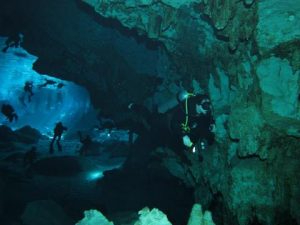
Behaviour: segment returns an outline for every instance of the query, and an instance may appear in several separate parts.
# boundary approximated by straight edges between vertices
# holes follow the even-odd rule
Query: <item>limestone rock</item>
[[[84,212],[84,218],[75,224],[78,225],[110,225],[114,225],[114,223],[107,220],[105,216],[100,212],[96,210],[89,210]]]
[[[155,208],[151,210],[147,207],[146,207],[139,211],[139,217],[138,221],[135,222],[134,225],[172,225],[168,220],[167,216],[162,212],[159,210]],[[82,220],[75,224],[78,225],[114,225],[114,223],[107,220],[105,216],[100,212],[96,210],[88,210],[90,211],[85,211],[85,216]]]
[[[257,32],[256,39],[261,53],[267,52],[271,50],[275,47],[282,43],[291,41],[300,38],[300,6],[299,2],[292,0],[288,0],[284,1],[280,0],[262,0],[258,2],[258,19]]]
[[[276,204],[275,199],[272,195],[275,190],[275,178],[273,178],[269,175],[264,172],[266,168],[263,162],[254,161],[248,160],[242,162],[232,170],[231,175],[232,182],[229,193],[229,205],[234,212],[235,212],[240,225],[246,225],[251,219],[251,207],[255,206],[256,212],[261,215],[265,215],[265,221],[267,221],[274,217],[274,212],[273,208]],[[266,223],[269,224],[274,224],[272,223]]]
[[[232,111],[229,118],[229,129],[231,138],[239,140],[239,156],[248,156],[256,154],[260,147],[260,139],[262,135],[262,129],[264,126],[264,121],[262,116],[257,108],[253,105],[251,106],[237,106],[233,107]]]
[[[171,158],[169,155],[169,158],[168,158],[163,161],[163,165],[168,169],[173,176],[177,177],[184,182],[187,186],[191,187],[195,185],[194,174],[188,173],[188,169],[186,165],[184,164],[178,159],[174,157],[175,158]],[[168,152],[167,148],[166,150],[165,148],[164,151]],[[169,154],[171,154],[170,152]],[[195,172],[197,172],[196,170]]]
[[[101,0],[97,1],[89,0],[82,0],[93,7],[97,13],[106,18],[113,18],[118,20],[125,27],[137,30],[138,34],[147,36],[152,39],[159,41],[166,47],[167,52],[173,54],[173,60],[180,65],[178,68],[183,73],[191,73],[195,76],[202,71],[198,67],[194,68],[199,62],[199,58],[204,57],[216,41],[213,28],[205,21],[201,19],[202,14],[195,10],[196,6],[202,1],[198,0],[172,1],[170,0],[154,1],[113,1]],[[186,72],[189,70],[194,70],[192,71]]]
[[[1,125],[0,128],[0,142],[3,143],[12,142],[17,141],[17,138],[15,134],[11,129],[11,128],[8,127],[4,125]]]
[[[239,89],[240,87],[243,91],[247,91],[250,90],[253,85],[254,81],[253,77],[251,73],[252,65],[251,67],[251,63],[252,62],[246,61],[241,64],[242,71],[238,75],[238,83]]]
[[[169,221],[167,217],[163,212],[158,209],[155,208],[151,210],[147,207],[145,207],[139,211],[139,219],[133,224],[136,225],[172,225]],[[75,224],[78,225],[114,225],[114,223],[107,220],[105,216],[100,212],[96,210],[92,209],[94,210],[89,210],[84,212],[85,217],[77,223]]]
[[[299,225],[300,222],[300,211],[299,207],[300,203],[300,192],[298,182],[300,178],[300,176],[299,174],[295,174],[295,179],[292,179],[288,182],[290,182],[291,198],[289,199],[290,201],[290,205],[291,207],[290,212],[291,210],[291,214],[297,221]],[[295,169],[300,166],[295,165],[296,162],[295,161],[293,166],[292,169],[292,170]],[[290,172],[294,173],[293,171]]]
[[[113,1],[101,0],[96,2],[87,0],[83,0],[87,3],[93,6],[97,12],[104,16],[108,18],[115,18],[119,20],[123,25],[129,28],[133,28],[137,29],[141,33],[147,33],[149,37],[156,38],[160,34],[164,18],[172,17],[165,11],[166,16],[163,15],[166,6],[156,3],[154,8],[151,1],[144,1],[140,2],[134,0],[121,2],[119,1]]]
[[[297,48],[299,36],[299,5],[296,0],[245,0],[241,1],[229,0],[158,0],[130,0],[126,1],[114,0],[83,0],[94,8],[102,17],[118,19],[122,25],[163,43],[182,77],[188,84],[193,79],[200,81],[205,90],[207,81],[201,82],[213,74],[209,88],[216,114],[217,127],[218,131],[216,147],[203,153],[204,159],[203,166],[194,160],[193,168],[186,167],[179,159],[170,157],[165,163],[175,175],[191,186],[202,185],[215,193],[220,191],[224,197],[224,203],[238,219],[241,225],[248,224],[255,211],[260,223],[267,225],[274,224],[275,210],[286,211],[300,223],[299,198],[299,157],[296,150],[300,149],[298,144],[291,146],[291,141],[284,136],[280,148],[275,147],[277,143],[274,134],[299,136],[299,104],[297,100],[299,92],[299,71],[295,65],[299,65],[299,50],[293,53],[294,64],[289,63],[285,53],[279,53],[274,50]],[[99,64],[98,53],[109,48],[99,48],[99,52],[91,49],[100,43],[98,36],[91,35],[97,26],[86,26],[85,21],[83,23],[87,30],[76,29],[78,35],[88,33],[92,38],[75,39],[80,43],[87,43],[68,50],[82,55],[82,49],[88,49],[94,57],[77,57],[73,61],[61,53],[57,63],[50,59],[63,46],[74,45],[75,41],[70,37],[74,31],[67,32],[70,36],[62,35],[66,29],[77,27],[72,23],[59,23],[61,30],[53,24],[43,23],[33,26],[47,28],[41,32],[38,28],[37,33],[52,35],[53,43],[60,43],[50,55],[48,51],[53,47],[48,43],[41,46],[45,50],[44,58],[49,55],[49,68],[56,63],[65,65],[75,71],[65,73],[74,75],[65,78],[79,82],[81,74],[76,71],[85,71],[76,62],[91,61],[85,68],[93,67]],[[115,89],[119,96],[125,96],[123,103],[137,95],[141,95],[141,92],[129,87],[145,86],[135,77],[127,81],[122,88]],[[120,76],[109,76],[112,80],[109,86],[114,87],[127,71],[123,66],[116,70],[121,70]],[[238,94],[233,105],[229,91],[232,90],[233,85],[238,87]],[[255,62],[247,59],[248,54],[255,58],[258,53],[263,53],[263,60]],[[169,99],[170,84],[157,99]],[[28,15],[42,10],[44,6],[43,2],[36,10],[28,10]],[[227,114],[230,137],[234,140],[227,144]],[[92,82],[98,79],[96,74],[90,74],[88,78]],[[278,58],[267,58],[269,52],[273,53],[273,49]],[[91,95],[98,95],[107,82],[102,82],[103,86]],[[50,10],[44,12],[54,12],[45,18],[52,18],[58,13]],[[209,22],[202,20],[204,12],[209,18]],[[234,53],[226,53],[226,43]],[[170,73],[171,83],[178,79]],[[256,34],[254,44],[250,44],[254,33]],[[133,90],[133,94],[126,95],[127,90]],[[137,80],[138,85],[132,86],[132,82]],[[194,218],[189,225],[199,221]],[[238,71],[240,67],[245,67],[243,72]],[[210,213],[203,217],[210,219]],[[61,58],[68,59],[61,63]],[[148,208],[144,213],[151,213]],[[38,36],[32,40],[39,40]],[[114,60],[117,55],[112,54]],[[99,82],[94,86],[101,86]],[[94,216],[100,214],[93,212]],[[56,70],[53,74],[59,74]]]
[[[200,0],[163,0],[159,1],[166,5],[170,6],[174,8],[178,8],[184,5],[188,5],[192,3],[198,3],[202,1]],[[156,4],[156,1],[150,0],[128,0],[124,2],[127,7],[146,6],[148,6],[152,4]],[[91,5],[99,4],[99,2],[108,2],[107,0],[82,0],[85,2]],[[118,1],[114,0],[116,1],[109,1],[112,2],[117,2],[118,4]],[[157,2],[159,2],[158,0]]]
[[[212,0],[208,1],[204,1],[204,13],[209,16],[217,32],[220,36],[228,38],[228,46],[230,50],[234,51],[237,49],[240,40],[249,40],[256,26],[255,13],[256,13],[255,6],[251,6],[251,4],[245,4],[241,1],[227,0]],[[250,1],[245,1],[248,3]]]
[[[221,30],[225,28],[228,23],[228,22],[234,15],[235,10],[236,6],[234,1],[228,0],[223,1],[221,0],[214,0],[210,1],[205,1],[206,9],[205,11],[207,15],[211,18],[214,23],[214,25],[217,30]]]
[[[194,204],[194,205],[191,212],[189,220],[187,225],[215,225],[214,221],[213,223],[211,212],[207,211],[203,212],[205,213],[203,215],[202,206],[199,204]]]
[[[48,225],[72,225],[73,223],[71,219],[66,215],[62,208],[58,204],[53,201],[47,200],[38,200],[40,201],[35,201],[28,204],[27,205],[24,212],[22,216],[22,220],[24,225],[35,225],[39,224]]]
[[[216,78],[211,74],[210,76],[208,88],[209,88],[209,92],[213,107],[215,112],[224,111],[222,112],[226,111],[226,107],[228,108],[230,104],[233,94],[230,89],[229,79],[228,77],[222,69],[217,68],[217,74]],[[218,82],[215,81],[217,80]]]
[[[39,131],[35,129],[30,127],[31,126],[25,126],[15,131],[15,133],[17,136],[19,140],[17,141],[22,142],[28,144],[36,144],[42,136],[40,132]]]
[[[257,75],[259,79],[259,84],[262,91],[262,111],[266,120],[266,122],[273,126],[290,135],[300,136],[299,129],[300,131],[300,108],[298,98],[300,87],[300,83],[299,79],[300,71],[293,71],[287,60],[271,57],[260,62],[257,68]]]
[[[40,138],[42,138],[42,136],[39,131],[29,126],[25,126],[17,130],[13,131],[8,127],[5,126],[5,125],[1,125],[3,126],[0,126],[0,136],[1,134],[0,142],[19,142],[29,144],[33,144],[37,143]]]
[[[147,206],[138,212],[140,218],[133,225],[173,225],[169,221],[167,217],[163,212],[156,208],[153,208],[151,211]],[[190,215],[188,222],[188,225],[215,225],[212,219],[211,211],[206,211],[203,213],[201,204],[194,204],[192,209]],[[96,210],[89,210],[84,212],[85,217],[75,225],[114,225],[114,223],[107,220],[105,216],[100,212]]]
[[[227,134],[227,131],[225,125],[227,123],[228,119],[228,115],[224,114],[220,114],[222,115],[216,117],[215,120],[215,127],[216,125],[215,134],[216,142],[221,143],[226,140],[228,132]]]
[[[256,217],[260,224],[295,224],[293,223],[288,223],[288,218],[295,218],[298,222],[300,218],[299,207],[294,207],[299,204],[299,189],[296,191],[295,184],[299,179],[299,152],[295,149],[299,149],[299,142],[295,139],[277,138],[273,140],[274,146],[272,150],[273,156],[271,160],[267,160],[271,163],[266,163],[256,158],[248,159],[243,160],[234,167],[230,174],[230,179],[227,202],[230,208],[236,215],[240,225],[248,224],[252,216]]]
[[[172,225],[169,221],[167,217],[164,213],[159,210],[155,208],[151,210],[147,207],[146,207],[138,212],[140,216],[139,219],[134,225]]]
[[[202,1],[200,0],[161,0],[163,3],[171,6],[175,8],[178,8],[184,5],[188,5],[194,3],[198,3]]]

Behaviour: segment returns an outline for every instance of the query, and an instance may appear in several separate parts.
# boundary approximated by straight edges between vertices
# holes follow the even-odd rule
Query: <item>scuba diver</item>
[[[25,94],[28,94],[28,102],[31,102],[31,98],[34,94],[32,90],[33,88],[33,82],[31,81],[26,81],[24,86],[24,90]]]
[[[129,104],[128,108],[131,112],[130,116],[126,116],[125,121],[121,123],[116,120],[117,127],[124,127],[137,134],[138,136],[131,148],[132,153],[126,162],[135,162],[131,165],[144,164],[152,159],[151,152],[158,148],[166,148],[171,150],[186,164],[191,165],[190,154],[193,153],[193,158],[198,157],[199,162],[203,161],[203,157],[201,151],[205,150],[208,146],[213,144],[214,140],[214,120],[210,100],[207,95],[198,95],[186,93],[184,96],[178,96],[179,104],[166,112],[162,113],[154,109],[150,110],[145,106],[141,104]]]
[[[61,152],[62,150],[61,144],[60,143],[61,137],[64,131],[67,131],[68,128],[64,126],[63,126],[62,122],[58,122],[55,127],[54,130],[54,135],[50,144],[50,148],[49,153],[52,154],[53,154],[54,151],[53,146],[53,145],[56,139],[58,150],[59,151]]]
[[[85,139],[84,137],[83,137],[81,132],[79,130],[78,132],[78,136],[79,134],[80,141],[82,144],[81,149],[80,147],[79,154],[82,155],[86,155],[87,153],[91,148],[92,143],[93,143],[91,138],[90,135],[86,135]]]
[[[18,117],[13,107],[9,104],[3,104],[1,108],[1,111],[3,115],[5,115],[10,122],[13,122],[14,118],[16,122],[18,119]]]
[[[196,95],[191,93],[181,92],[177,97],[179,104],[165,113],[152,112],[142,105],[135,104],[131,104],[127,107],[133,112],[133,122],[130,124],[136,124],[135,127],[139,127],[139,129],[135,129],[138,134],[145,135],[151,139],[151,143],[156,147],[161,146],[159,147],[165,146],[177,151],[181,154],[183,149],[191,150],[193,152],[200,149],[205,150],[207,146],[213,144],[214,139],[215,126],[209,96],[200,94]]]
[[[200,144],[199,148],[203,150],[207,148],[207,146],[213,144],[214,140],[215,125],[214,118],[213,118],[211,105],[209,97],[206,95],[200,94],[196,95],[191,93],[183,92],[177,98],[180,103],[178,107],[173,111],[171,120],[170,125],[171,132],[176,138],[180,140],[180,145],[186,149],[190,150],[194,153],[197,149],[197,145]]]
[[[2,52],[6,53],[9,48],[12,47],[18,48],[23,40],[23,34],[16,32],[18,33],[13,33],[12,35],[8,37],[5,43],[6,46],[2,49]]]

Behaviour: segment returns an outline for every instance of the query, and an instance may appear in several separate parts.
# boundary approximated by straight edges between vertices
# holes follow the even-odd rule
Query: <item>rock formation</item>
[[[52,201],[44,200],[40,200],[38,201],[32,202],[27,205],[25,210],[22,216],[22,220],[23,224],[29,225],[40,224],[48,224],[55,225],[64,224],[69,225],[73,224],[72,220],[65,214],[61,206],[60,206],[56,203]]]
[[[138,212],[139,216],[138,220],[129,224],[140,225],[173,225],[169,221],[167,217],[163,212],[156,208],[153,208],[151,211],[147,206]],[[212,219],[211,212],[207,211],[203,213],[202,208],[200,204],[194,204],[193,209],[192,207],[191,213],[187,225],[215,225]],[[107,220],[105,216],[100,212],[96,210],[90,210],[84,212],[85,217],[75,225],[96,225],[100,224],[105,225],[114,225],[114,223]]]
[[[300,178],[294,171],[299,170],[299,138],[300,134],[299,81],[299,43],[299,5],[293,1],[243,1],[221,0],[167,1],[128,1],[124,2],[100,0],[82,0],[90,5],[103,17],[117,19],[122,25],[163,43],[171,59],[177,67],[185,88],[191,88],[192,79],[198,81],[203,89],[209,92],[213,102],[217,127],[216,135],[218,144],[212,149],[203,153],[205,161],[201,164],[192,158],[193,166],[186,166],[170,152],[164,163],[170,172],[184,180],[186,184],[197,187],[195,195],[201,197],[202,186],[209,185],[212,194],[221,193],[225,210],[231,212],[231,219],[236,218],[239,224],[248,224],[255,216],[261,224],[273,224],[277,221],[283,222],[296,220],[300,223],[300,214],[297,208],[300,191],[293,186]],[[279,215],[285,215],[285,220]]]
[[[38,71],[54,75],[59,73],[62,78],[74,81],[87,87],[92,93],[94,104],[110,113],[117,111],[118,106],[132,101],[143,102],[155,102],[165,110],[173,104],[171,97],[181,88],[190,90],[197,89],[208,92],[211,98],[217,127],[215,146],[202,153],[204,161],[200,162],[194,155],[188,154],[190,164],[184,163],[168,148],[157,149],[157,154],[162,156],[162,165],[169,169],[170,173],[182,180],[188,186],[194,188],[196,201],[201,203],[204,208],[217,207],[221,215],[213,215],[225,224],[247,225],[255,219],[261,224],[267,225],[280,224],[300,224],[300,191],[299,187],[300,151],[300,108],[299,104],[300,84],[299,76],[300,72],[300,4],[294,0],[245,0],[241,1],[227,0],[131,0],[124,1],[114,0],[82,0],[84,6],[92,8],[101,19],[131,32],[133,36],[143,37],[160,49],[160,61],[153,64],[160,79],[137,72],[114,47],[100,44],[100,32],[96,29],[99,24],[94,21],[89,28],[79,26],[71,20],[58,23],[57,16],[69,14],[64,8],[72,4],[64,0],[58,10],[55,4],[31,0],[31,4],[35,6],[24,13],[31,21],[21,28],[25,31],[24,47],[39,57],[34,66]],[[100,76],[96,68],[107,68],[100,73],[108,76]],[[45,3],[54,10],[46,10]],[[79,19],[80,14],[70,16]],[[82,19],[88,21],[86,14]],[[148,61],[140,64],[152,64]],[[43,19],[36,21],[43,14]],[[35,26],[28,26],[35,21]],[[36,40],[42,40],[40,45]],[[20,4],[20,8],[27,8]]]

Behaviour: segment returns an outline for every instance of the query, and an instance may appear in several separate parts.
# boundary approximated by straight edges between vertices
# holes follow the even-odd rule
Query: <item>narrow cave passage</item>
[[[41,200],[53,200],[64,208],[73,220],[80,220],[83,210],[93,208],[103,211],[110,218],[121,224],[124,219],[122,215],[136,218],[135,212],[146,206],[159,208],[168,214],[173,224],[181,224],[187,220],[190,208],[193,203],[193,190],[185,187],[182,183],[158,165],[152,168],[140,167],[133,169],[124,169],[108,172],[104,172],[120,168],[131,151],[128,145],[128,131],[113,129],[110,133],[106,129],[100,130],[93,129],[98,122],[95,111],[90,101],[88,91],[73,83],[37,73],[32,69],[32,64],[37,58],[31,55],[22,48],[11,48],[5,53],[0,53],[1,61],[1,90],[0,97],[2,105],[6,103],[11,104],[15,109],[19,119],[10,123],[5,116],[1,115],[2,130],[6,125],[13,130],[17,130],[25,126],[29,126],[45,136],[30,143],[25,143],[20,140],[1,140],[1,153],[0,173],[5,185],[4,191],[6,195],[3,200],[5,218],[3,220],[10,224],[9,218],[20,217],[29,203],[35,201],[42,205]],[[61,121],[69,128],[62,143],[63,152],[49,155],[48,150],[53,128],[57,121]],[[77,130],[82,130],[93,138],[94,145],[86,157],[78,156],[78,146],[81,145],[76,134]],[[23,167],[22,159],[31,146],[37,146],[37,159],[31,167]],[[151,144],[140,141],[134,148],[145,152],[133,158],[142,162],[147,162]],[[23,88],[27,80],[33,83],[33,94],[29,102],[28,94]],[[1,37],[1,47],[7,38]]]

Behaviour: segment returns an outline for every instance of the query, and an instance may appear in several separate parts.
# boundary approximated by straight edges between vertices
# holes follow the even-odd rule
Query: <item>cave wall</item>
[[[38,56],[33,68],[40,73],[58,77],[62,79],[73,81],[89,89],[92,97],[92,101],[96,107],[109,112],[118,110],[117,108],[132,101],[140,102],[152,93],[159,82],[157,71],[161,70],[161,61],[163,57],[156,44],[148,44],[143,39],[131,34],[129,30],[124,29],[115,21],[102,20],[79,2],[71,0],[55,1],[11,1],[1,8],[0,15],[1,35],[8,36],[16,32],[24,33],[23,47],[32,54]]]
[[[188,185],[195,187],[197,200],[208,205],[212,199],[207,198],[203,192],[214,194],[221,193],[224,213],[231,216],[222,219],[229,224],[248,224],[256,218],[261,224],[289,224],[300,223],[299,204],[299,190],[295,185],[300,176],[295,173],[299,168],[300,111],[299,106],[299,29],[299,5],[293,1],[268,0],[258,1],[249,0],[239,1],[228,0],[168,1],[133,1],[83,0],[104,17],[117,19],[126,27],[134,29],[140,34],[162,42],[174,64],[184,87],[191,90],[193,78],[199,82],[201,87],[210,94],[213,104],[217,127],[216,136],[217,143],[214,148],[204,153],[204,165],[192,159],[193,166],[186,166],[170,152],[164,163],[174,175],[179,177]]]

